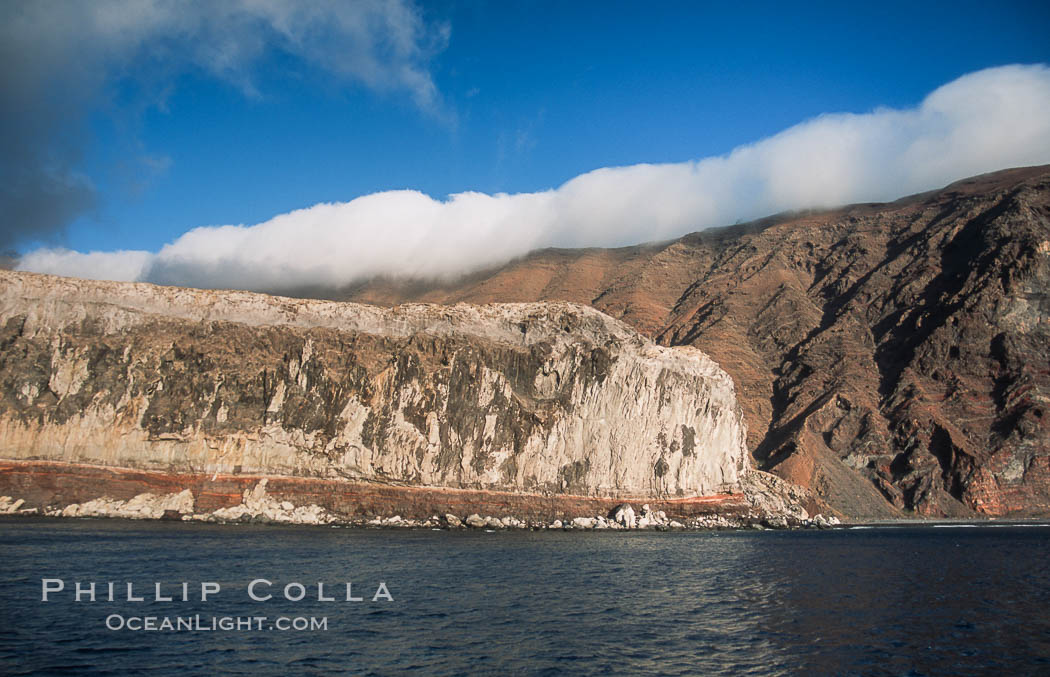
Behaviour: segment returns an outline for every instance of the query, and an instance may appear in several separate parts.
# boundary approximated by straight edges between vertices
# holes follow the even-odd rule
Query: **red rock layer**
[[[267,478],[266,495],[298,505],[316,504],[335,514],[351,517],[400,515],[407,519],[425,519],[434,515],[454,514],[462,518],[472,513],[495,517],[507,516],[544,522],[581,516],[605,515],[621,502],[648,503],[653,510],[664,510],[671,518],[686,518],[706,514],[735,515],[748,513],[748,506],[742,494],[724,494],[700,498],[661,501],[637,497],[606,499],[569,495],[553,495],[413,487],[309,478],[271,476]],[[166,473],[122,468],[36,461],[0,461],[0,494],[26,499],[25,508],[62,507],[104,496],[125,501],[141,493],[168,494],[188,489],[194,494],[197,512],[201,513],[239,504],[245,491],[255,486],[264,477],[240,475],[214,475]]]

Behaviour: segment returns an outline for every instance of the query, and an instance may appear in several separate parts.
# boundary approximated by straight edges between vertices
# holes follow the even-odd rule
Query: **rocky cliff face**
[[[104,283],[0,271],[0,454],[9,459],[100,465],[200,476],[276,475],[409,485],[608,497],[639,496],[679,498],[739,490],[748,464],[743,421],[729,376],[700,351],[663,348],[596,310],[566,303],[444,307],[413,304],[389,310],[354,304],[299,300],[236,292],[210,292],[136,284]]]
[[[386,304],[412,298],[437,302],[567,300],[589,304],[632,325],[667,346],[696,346],[716,359],[736,381],[756,461],[780,475],[810,488],[843,513],[858,516],[890,516],[905,511],[926,515],[1047,514],[1050,508],[1050,169],[1045,167],[1006,171],[961,182],[938,191],[884,205],[862,205],[826,212],[788,216],[692,235],[663,245],[610,250],[541,251],[509,266],[442,287],[421,287],[376,280],[344,292],[344,297]]]

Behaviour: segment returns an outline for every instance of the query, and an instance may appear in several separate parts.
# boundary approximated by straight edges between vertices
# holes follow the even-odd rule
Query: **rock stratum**
[[[336,297],[383,304],[420,300],[438,303],[559,300],[587,304],[624,321],[665,346],[695,346],[714,358],[734,379],[747,424],[750,450],[759,466],[808,488],[841,513],[857,517],[1046,515],[1050,509],[1050,168],[1034,167],[984,175],[889,204],[865,204],[827,211],[777,216],[752,223],[693,234],[668,243],[611,250],[543,250],[501,268],[441,286],[376,279],[339,292]]]
[[[0,270],[0,457],[0,493],[25,501],[19,509],[78,515],[100,510],[164,513],[169,503],[213,511],[249,504],[247,497],[261,484],[273,501],[343,515],[488,514],[548,518],[603,514],[623,500],[638,500],[677,516],[710,513],[805,515],[788,493],[754,492],[744,424],[730,377],[700,350],[660,347],[624,324],[591,308],[563,302],[469,306],[404,305],[396,308],[137,284],[98,282]]]

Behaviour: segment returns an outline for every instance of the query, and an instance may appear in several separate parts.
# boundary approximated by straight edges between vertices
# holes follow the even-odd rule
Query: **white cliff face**
[[[411,305],[388,309],[361,305],[122,283],[98,282],[2,271],[0,280],[0,455],[14,459],[43,459],[181,472],[274,474],[376,480],[417,485],[543,491],[606,496],[697,496],[738,488],[747,464],[744,427],[730,377],[703,353],[690,348],[663,349],[599,311],[571,304]]]

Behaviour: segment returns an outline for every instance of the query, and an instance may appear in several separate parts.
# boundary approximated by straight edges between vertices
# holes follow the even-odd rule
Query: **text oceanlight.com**
[[[274,618],[263,616],[203,616],[198,614],[190,616],[124,616],[120,614],[111,614],[105,618],[106,627],[113,631],[183,631],[198,632],[221,631],[261,631],[265,630],[288,631],[328,631],[328,617],[293,617],[281,616]]]

